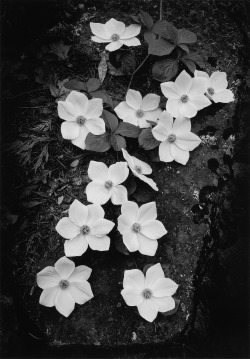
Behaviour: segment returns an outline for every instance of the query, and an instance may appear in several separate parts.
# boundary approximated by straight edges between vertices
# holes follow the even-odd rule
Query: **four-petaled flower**
[[[158,239],[165,235],[167,231],[162,223],[158,220],[156,220],[157,216],[156,202],[150,202],[143,205],[139,208],[137,204],[131,201],[127,201],[121,205],[121,214],[118,218],[118,230],[122,235],[124,244],[130,252],[138,251],[142,254],[150,256],[154,256],[156,252],[158,245]]]
[[[149,268],[146,273],[146,277],[145,278],[143,272],[137,269],[126,270],[124,274],[123,287],[125,288],[120,292],[128,306],[137,306],[140,315],[149,322],[153,322],[159,312],[166,312],[175,308],[175,302],[172,296],[176,292],[178,285],[173,280],[166,278],[159,262]]]
[[[84,205],[76,199],[74,201],[69,208],[69,217],[65,217],[60,220],[56,226],[56,231],[64,238],[68,240],[64,243],[65,255],[69,257],[76,256],[80,256],[87,250],[88,244],[92,250],[105,251],[109,249],[110,245],[110,239],[107,235],[112,229],[114,227],[114,223],[104,218],[104,210],[99,204]]]
[[[90,161],[88,172],[89,177],[92,181],[86,186],[86,190],[87,200],[90,202],[101,205],[106,203],[110,199],[113,204],[118,205],[122,204],[123,202],[127,201],[127,189],[121,184],[125,181],[129,174],[129,170],[127,166],[127,162],[117,162],[108,168],[103,162]]]
[[[109,43],[105,48],[110,51],[114,51],[118,49],[123,45],[130,46],[137,46],[141,44],[139,40],[135,37],[139,34],[141,29],[141,25],[137,24],[133,24],[127,27],[123,23],[112,18],[104,24],[90,22],[90,27],[92,32],[95,36],[90,37],[92,40],[99,43]]]
[[[150,186],[156,191],[158,191],[157,185],[156,184],[152,179],[145,176],[146,175],[152,174],[152,170],[151,166],[133,156],[130,156],[126,150],[122,148],[123,156],[127,162],[129,167],[134,175],[146,183]]]
[[[186,164],[189,158],[189,151],[191,151],[199,145],[201,141],[198,136],[191,132],[191,120],[181,116],[176,118],[173,123],[173,118],[168,112],[164,111],[161,116],[158,123],[152,130],[152,134],[157,140],[161,142],[159,146],[159,156],[161,161],[166,162],[171,162],[174,160],[184,165]]]
[[[228,84],[227,80],[227,76],[225,72],[215,71],[209,78],[209,76],[206,72],[200,71],[195,70],[194,75],[197,78],[204,78],[207,80],[206,89],[206,95],[216,103],[220,102],[224,103],[228,103],[234,101],[234,95],[232,91],[228,89],[227,88]]]
[[[105,131],[105,124],[104,120],[100,117],[102,113],[103,109],[103,104],[102,99],[97,99],[99,98],[89,100],[85,95],[79,92],[75,91],[71,91],[67,97],[65,101],[58,101],[58,116],[66,122],[62,122],[61,129],[62,137],[65,139],[71,140],[72,143],[82,149],[86,149],[85,141],[86,137],[89,132],[95,135],[102,135]]]
[[[177,117],[180,115],[190,118],[194,117],[197,113],[197,111],[203,109],[211,104],[210,100],[203,94],[206,92],[207,86],[206,88],[207,83],[206,79],[199,77],[192,78],[184,69],[174,82],[170,81],[161,84],[161,90],[165,97],[168,98],[166,105],[166,109],[173,117]]]
[[[126,95],[126,101],[121,102],[118,106],[116,106],[114,110],[120,119],[121,118],[124,122],[128,122],[141,128],[147,128],[152,126],[148,121],[152,121],[157,122],[158,119],[162,111],[159,107],[160,100],[160,96],[154,94],[150,94],[146,95],[143,99],[139,91],[129,89]]]
[[[37,283],[39,287],[43,289],[39,300],[39,304],[49,307],[55,306],[58,312],[59,312],[66,317],[68,317],[74,309],[75,303],[79,304],[83,304],[85,303],[94,297],[89,282],[87,281],[90,276],[92,269],[84,265],[76,267],[73,261],[65,257],[62,257],[56,262],[54,266],[48,266],[38,273],[37,274]]]

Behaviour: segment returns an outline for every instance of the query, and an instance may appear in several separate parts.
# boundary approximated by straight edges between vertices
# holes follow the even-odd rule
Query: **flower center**
[[[86,118],[82,116],[78,116],[76,120],[77,123],[81,126],[83,126],[86,120]]]
[[[141,229],[141,228],[140,224],[136,223],[135,222],[132,226],[132,229],[135,233],[139,233]]]
[[[135,171],[140,174],[142,173],[142,169],[141,166],[135,166]]]
[[[212,89],[211,87],[207,89],[208,94],[211,96],[213,96],[215,92],[213,88]]]
[[[144,111],[140,109],[139,108],[136,112],[136,116],[139,118],[142,118],[144,115]]]
[[[118,41],[119,39],[119,35],[117,34],[113,34],[111,37],[112,41]]]
[[[190,98],[186,95],[182,95],[181,98],[181,102],[183,103],[187,103],[189,99]]]
[[[151,290],[146,288],[146,289],[143,290],[142,295],[145,299],[150,299],[152,296],[152,291]]]
[[[83,225],[85,226],[82,226],[80,230],[83,235],[87,235],[90,231],[90,229],[87,225]]]
[[[69,282],[66,280],[61,280],[59,284],[59,285],[61,289],[65,289],[69,286]]]
[[[174,134],[170,134],[168,137],[168,141],[171,143],[175,142],[176,140],[176,135]]]
[[[112,181],[108,180],[107,180],[104,185],[105,188],[109,190],[110,189],[111,189],[113,185]]]

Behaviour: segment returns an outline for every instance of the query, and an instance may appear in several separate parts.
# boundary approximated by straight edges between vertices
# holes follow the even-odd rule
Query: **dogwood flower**
[[[173,280],[166,278],[159,262],[149,268],[146,273],[146,278],[143,273],[143,272],[137,269],[126,270],[124,274],[123,285],[124,289],[120,292],[128,306],[137,306],[140,315],[146,320],[150,322],[153,322],[159,312],[166,312],[175,309],[175,302],[172,296],[176,292],[178,285]]]
[[[64,256],[57,261],[54,266],[48,266],[38,273],[37,274],[37,283],[39,287],[43,289],[39,300],[39,304],[49,307],[55,306],[58,312],[62,314],[63,316],[68,317],[74,309],[76,303],[82,305],[94,297],[89,282],[87,281],[91,274],[92,269],[84,265],[77,266],[76,268],[74,262]]]
[[[153,94],[148,94],[143,99],[139,91],[129,89],[126,95],[126,101],[121,102],[119,105],[114,108],[114,110],[118,116],[120,118],[124,121],[132,124],[141,128],[151,127],[150,123],[146,120],[157,122],[162,110],[158,107],[160,102],[160,96]]]
[[[167,231],[162,223],[158,220],[156,220],[157,216],[156,202],[150,202],[143,205],[139,208],[137,204],[131,201],[127,201],[121,205],[121,214],[118,218],[118,230],[122,235],[124,244],[130,252],[138,251],[142,254],[150,256],[154,256],[156,252],[158,245],[157,239],[158,239],[165,235]]]
[[[194,75],[197,78],[204,78],[207,80],[206,91],[207,96],[216,103],[220,102],[224,103],[228,103],[232,101],[234,101],[234,95],[232,91],[228,89],[227,90],[228,83],[226,78],[227,76],[225,72],[215,71],[209,78],[209,76],[206,72],[200,71],[195,70]]]
[[[117,162],[108,168],[103,162],[90,161],[88,172],[88,176],[92,181],[86,187],[86,193],[88,201],[96,204],[104,204],[110,199],[113,204],[118,205],[122,204],[125,201],[127,201],[127,190],[121,183],[125,181],[129,174],[129,170],[126,162]]]
[[[95,135],[102,135],[105,131],[105,124],[104,120],[100,117],[102,113],[103,109],[103,104],[102,99],[97,98],[89,100],[86,95],[76,91],[71,91],[67,97],[65,101],[58,101],[58,116],[66,122],[62,122],[61,128],[62,138],[70,140],[73,144],[82,149],[86,149],[85,140],[89,132]]]
[[[110,43],[105,47],[109,52],[114,51],[118,49],[123,45],[130,46],[137,46],[141,44],[139,40],[135,37],[139,34],[141,29],[141,25],[137,24],[133,24],[127,27],[125,25],[123,22],[115,20],[116,19],[112,18],[104,24],[90,22],[90,27],[92,32],[95,36],[90,37],[92,40],[99,43]]]
[[[157,140],[161,142],[159,146],[159,156],[161,161],[166,162],[171,162],[174,160],[184,165],[186,164],[189,158],[189,151],[191,151],[199,145],[201,141],[198,136],[191,132],[191,121],[184,117],[180,116],[176,118],[173,123],[173,118],[168,112],[164,111],[161,116],[158,123],[152,130],[152,134]]]
[[[172,116],[176,118],[180,115],[190,118],[194,117],[197,113],[197,111],[203,109],[211,104],[210,100],[204,95],[206,88],[207,83],[206,79],[199,77],[192,78],[184,69],[174,82],[170,81],[161,84],[161,90],[165,97],[168,98],[166,105],[166,109]]]
[[[157,185],[156,184],[152,179],[145,176],[145,174],[147,175],[152,173],[152,170],[151,166],[133,156],[130,156],[126,150],[122,149],[123,156],[127,162],[129,167],[134,175],[146,183],[150,186],[156,191],[158,191]]]
[[[76,199],[74,201],[69,208],[69,217],[65,217],[61,219],[56,226],[56,230],[63,238],[67,239],[64,245],[65,255],[70,257],[75,256],[81,256],[87,249],[89,245],[92,250],[104,251],[108,250],[110,246],[110,239],[107,235],[112,229],[114,227],[114,223],[104,218],[104,210],[99,204],[84,205]]]

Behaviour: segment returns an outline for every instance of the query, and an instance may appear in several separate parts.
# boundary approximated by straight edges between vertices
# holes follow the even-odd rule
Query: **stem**
[[[151,54],[147,54],[147,55],[141,63],[135,70],[132,74],[130,78],[130,80],[127,88],[126,95],[131,85],[133,78],[133,77],[137,71],[141,68],[146,61],[150,55]]]
[[[159,20],[162,20],[162,4],[163,0],[160,0],[160,9]]]

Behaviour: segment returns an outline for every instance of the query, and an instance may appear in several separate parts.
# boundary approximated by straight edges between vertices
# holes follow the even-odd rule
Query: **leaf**
[[[104,101],[103,102],[107,104],[111,107],[113,107],[113,103],[112,99],[108,93],[104,90],[100,90],[98,91],[90,92],[90,95],[95,98],[100,98]]]
[[[140,134],[141,130],[140,128],[129,123],[123,122],[121,122],[115,132],[116,136],[118,134],[127,137],[134,138],[138,138],[139,134]]]
[[[149,263],[151,264],[146,264],[143,269],[144,276],[146,276],[146,273],[149,268],[155,264]]]
[[[28,202],[24,202],[22,203],[24,207],[28,208],[32,208],[41,204],[43,203],[40,201],[30,201]]]
[[[61,40],[55,43],[50,44],[50,47],[49,52],[55,54],[57,57],[58,55],[59,60],[66,60],[68,57],[68,53],[71,47],[71,45],[65,45],[63,41]]]
[[[160,142],[154,138],[151,128],[145,128],[147,129],[143,129],[140,134],[138,139],[139,143],[140,146],[146,150],[150,150],[155,148],[155,147],[159,146]]]
[[[179,47],[184,51],[188,53],[189,53],[189,50],[187,46],[183,44],[178,44],[178,48]]]
[[[129,50],[127,53],[126,51],[122,57],[122,63],[121,70],[124,74],[129,75],[131,75],[134,71],[136,67],[136,63],[135,54],[133,50]]]
[[[70,166],[73,167],[73,168],[78,166],[79,164],[79,159],[74,160],[73,162],[71,162]]]
[[[152,72],[153,79],[163,82],[165,81],[169,81],[177,74],[179,67],[178,60],[176,59],[163,59],[165,60],[158,61],[153,65]]]
[[[112,134],[117,128],[119,123],[118,120],[118,119],[115,115],[110,112],[106,110],[103,110],[102,117],[105,122],[106,125],[110,130]]]
[[[174,49],[175,47],[175,45],[173,45],[168,41],[162,38],[158,39],[157,39],[149,43],[148,52],[148,54],[150,54],[158,56],[162,56],[170,54]]]
[[[133,196],[137,202],[146,203],[151,201],[155,198],[156,194],[156,192],[147,184],[143,182],[140,182],[139,186],[137,186],[137,190],[133,193]]]
[[[178,31],[176,27],[171,23],[166,21],[167,20],[158,20],[154,25],[152,29],[153,32],[157,34],[166,39],[171,40],[175,46],[178,42]]]
[[[178,29],[178,44],[182,44],[189,43],[187,44],[195,43],[197,40],[197,36],[192,32],[186,29]]]
[[[134,21],[139,24],[141,24],[141,20],[137,17],[139,16],[131,15],[127,15],[129,19],[133,20]]]
[[[64,94],[69,93],[70,91],[66,89],[64,85],[69,80],[68,78],[63,80],[58,80],[56,85],[51,84],[49,88],[50,88],[51,95],[57,98],[63,95]]]
[[[141,10],[140,11],[139,17],[142,23],[147,29],[148,30],[150,31],[153,25],[153,20],[152,18],[148,13]]]
[[[154,33],[150,31],[146,31],[145,33],[144,31],[144,40],[149,44],[156,39],[156,34],[154,34]]]
[[[112,75],[117,76],[121,76],[125,74],[120,70],[122,69],[117,69],[109,62],[107,63],[108,67],[108,72]]]
[[[196,68],[196,63],[199,67],[204,68],[205,66],[205,64],[201,56],[196,52],[192,52],[192,53],[182,55],[179,59],[180,61],[184,63],[184,65],[188,67],[188,69],[192,72],[194,72]]]
[[[123,183],[125,187],[126,187],[128,192],[128,196],[132,195],[135,191],[137,187],[136,181],[135,181],[134,177],[130,176],[129,176],[125,182]]]
[[[108,133],[104,133],[104,134],[98,136],[91,133],[88,133],[88,134],[85,141],[87,151],[88,150],[98,152],[106,152],[111,146],[110,140],[110,136]]]
[[[101,55],[101,60],[98,66],[98,73],[100,81],[103,82],[105,78],[107,71],[108,66],[107,65],[107,61],[108,55],[104,52],[102,52]]]
[[[130,254],[128,250],[124,244],[122,237],[120,233],[116,232],[115,237],[114,243],[117,250],[121,253],[125,255],[129,255]]]
[[[148,151],[147,153],[149,158],[151,162],[160,162],[159,153],[159,152],[158,148],[154,148],[154,149]]]
[[[124,138],[122,136],[118,135],[112,134],[110,138],[110,140],[111,144],[115,151],[121,151],[122,148],[126,149],[126,142]]]
[[[161,314],[163,314],[165,316],[169,316],[177,312],[178,309],[180,304],[180,299],[174,298],[173,296],[173,298],[175,301],[175,308],[169,311],[165,312],[161,312]]]
[[[100,88],[101,84],[101,81],[99,79],[95,78],[90,78],[86,83],[87,91],[90,92],[96,91],[96,90]]]
[[[58,205],[61,205],[62,201],[63,203],[64,196],[60,196],[59,198],[58,196]]]
[[[131,75],[134,71],[136,67],[136,63],[134,51],[132,50],[118,50],[110,53],[109,58],[111,66],[109,65],[108,65],[110,73],[117,76],[126,74],[127,75]]]
[[[83,91],[87,91],[87,87],[85,83],[81,81],[76,79],[72,79],[72,80],[67,81],[64,85],[66,89],[76,90],[81,91],[81,90]]]

